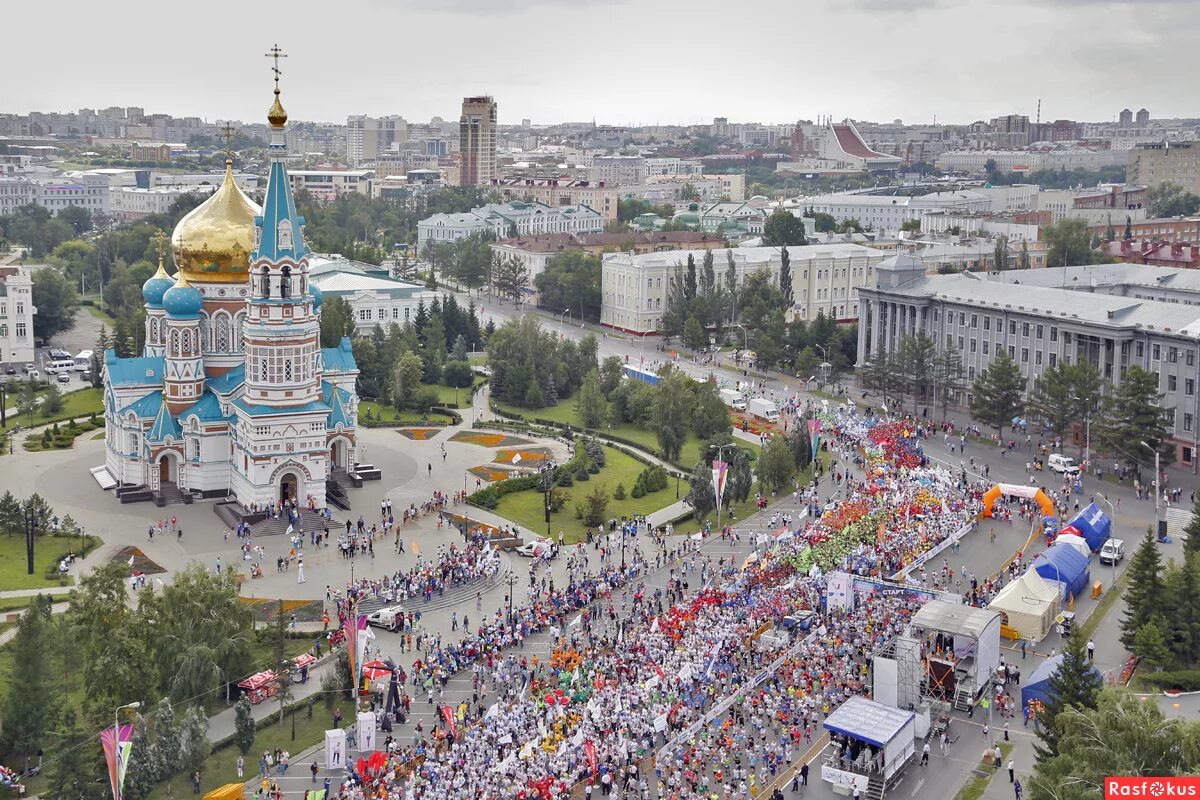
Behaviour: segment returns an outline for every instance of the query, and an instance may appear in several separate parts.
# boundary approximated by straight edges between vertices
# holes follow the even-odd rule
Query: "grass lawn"
[[[45,535],[37,537],[35,544],[34,575],[27,575],[25,541],[24,536],[0,536],[0,586],[5,590],[25,590],[70,584],[74,579],[68,576],[65,584],[60,583],[58,578],[49,579],[45,577],[48,569],[72,549],[79,550],[79,537],[60,537]],[[84,537],[91,540],[93,548],[99,544],[98,537]]]
[[[420,424],[425,415],[419,412],[407,410],[397,413],[393,406],[378,403],[374,401],[365,400],[360,402],[359,414],[360,421],[365,418],[369,409],[372,420],[379,420],[385,423],[400,425]],[[448,424],[452,422],[449,416],[437,412],[429,416],[429,420]]]
[[[60,411],[47,415],[43,414],[39,408],[35,410],[32,416],[32,423],[35,427],[76,418],[88,417],[94,414],[99,415],[103,413],[102,400],[102,390],[90,387],[67,392],[62,395],[62,407]],[[10,427],[19,423],[24,429],[29,427],[30,415],[13,413],[8,416],[7,423]]]
[[[1003,772],[1003,768],[997,770],[993,765],[993,761],[991,755],[981,759],[973,771],[981,774],[973,774],[962,787],[956,795],[955,800],[980,800],[996,773]],[[998,743],[1002,754],[1001,763],[1006,763],[1013,749],[1013,743],[1002,741]]]
[[[635,499],[630,493],[639,473],[646,468],[642,463],[611,447],[606,447],[606,465],[599,473],[590,476],[590,480],[562,488],[569,498],[561,511],[551,515],[551,534],[555,536],[560,529],[570,543],[584,538],[586,527],[581,520],[575,518],[575,506],[598,485],[603,486],[609,498],[606,518],[638,514],[647,515],[676,501],[674,479],[670,479],[667,488]],[[540,534],[544,534],[544,495],[539,491],[522,491],[503,496],[494,512],[517,523],[521,528]],[[618,484],[623,484],[626,494],[625,500],[616,500],[613,495]],[[680,482],[681,497],[687,490],[686,482]]]
[[[521,414],[529,420],[536,418],[544,419],[563,424],[569,424],[578,429],[582,429],[582,423],[575,411],[573,400],[567,399],[556,406],[543,408],[536,411],[532,411],[496,402],[496,406],[505,412]],[[658,452],[659,447],[657,436],[654,431],[627,422],[615,427],[606,426],[599,431],[628,440],[650,453]],[[699,462],[701,440],[693,434],[689,433],[681,450],[679,464],[689,468]],[[735,442],[755,455],[758,449],[748,442],[736,439]]]
[[[472,391],[471,387],[457,389],[457,396],[455,387],[439,384],[423,385],[437,389],[440,405],[450,408],[460,408],[469,406]],[[477,375],[474,378],[474,386],[487,382],[485,377]]]
[[[81,305],[81,308],[108,326],[110,335],[115,324],[114,318],[94,304]]]

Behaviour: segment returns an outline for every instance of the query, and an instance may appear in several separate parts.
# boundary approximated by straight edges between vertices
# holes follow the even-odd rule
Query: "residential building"
[[[33,180],[18,176],[0,176],[0,216],[12,214],[16,208],[36,202],[38,195],[38,186]]]
[[[355,320],[357,333],[361,335],[369,334],[377,324],[385,329],[391,324],[403,325],[416,317],[418,307],[422,302],[428,307],[439,294],[420,285],[409,283],[391,278],[387,270],[359,262],[353,262],[336,255],[314,256],[310,273],[311,281],[321,292],[324,303],[335,297],[342,297],[350,304]]]
[[[1008,237],[1009,241],[1039,241],[1041,228],[1052,223],[1052,214],[1048,211],[1024,211],[1001,213],[991,212],[981,213],[938,211],[932,211],[922,214],[920,232],[925,233],[946,233],[953,230],[957,233],[995,237],[1002,235]]]
[[[935,166],[939,171],[961,173],[982,177],[986,175],[989,164],[998,172],[1030,172],[1040,170],[1063,170],[1078,169],[1095,170],[1109,166],[1125,166],[1127,151],[1107,149],[1087,149],[1079,147],[1042,145],[1020,150],[955,150],[942,153],[935,162]],[[1129,183],[1146,184],[1145,180],[1128,175]]]
[[[856,244],[829,244],[787,247],[792,276],[794,305],[790,312],[791,318],[811,320],[819,314],[841,321],[853,321],[858,315],[857,289],[861,286],[874,284],[874,266],[888,257],[886,253]],[[671,283],[684,268],[689,254],[700,264],[702,255],[683,250],[642,254],[605,254],[602,266],[602,297],[601,324],[638,335],[655,333],[659,330]],[[718,280],[723,282],[731,261],[739,287],[751,273],[767,271],[777,282],[781,266],[781,247],[742,247],[712,250]]]
[[[371,170],[296,170],[289,173],[292,191],[296,193],[306,192],[315,202],[326,203],[331,202],[342,195],[355,193],[369,196],[371,192],[371,183],[375,173]]]
[[[1142,144],[1130,150],[1126,178],[1128,183],[1150,187],[1169,182],[1180,186],[1187,191],[1200,194],[1200,143],[1181,142],[1175,143]]]
[[[489,232],[498,239],[508,237],[514,230],[519,237],[549,234],[596,233],[603,231],[605,223],[600,214],[588,206],[554,207],[538,202],[513,201],[502,204],[493,204],[474,209],[470,212],[451,214],[439,213],[420,221],[418,225],[418,249],[423,252],[428,243],[453,242],[479,232]]]
[[[110,192],[108,181],[100,176],[81,174],[74,177],[58,178],[38,181],[34,202],[44,207],[53,215],[57,213],[68,206],[77,206],[95,213],[108,213]]]
[[[379,155],[407,141],[408,124],[401,116],[391,116],[376,118],[363,115],[354,115],[347,118],[346,129],[346,155],[348,163],[353,167],[372,161]]]
[[[11,365],[33,363],[35,356],[33,325],[33,316],[37,313],[32,301],[32,282],[28,267],[17,265],[2,265],[0,269],[0,362]]]
[[[491,96],[464,97],[460,122],[460,148],[461,161],[460,186],[489,186],[496,176],[497,126],[497,104]]]
[[[109,213],[114,219],[129,221],[140,219],[151,214],[166,213],[179,198],[192,194],[204,196],[212,193],[219,187],[212,185],[184,187],[157,187],[148,189],[133,187],[117,187],[109,189]]]
[[[712,234],[719,233],[732,243],[748,238],[762,235],[767,213],[763,208],[756,207],[744,202],[719,202],[702,208],[699,212],[699,226],[702,231]]]
[[[642,185],[621,187],[622,195],[657,203],[672,202],[688,203],[692,202],[713,203],[724,201],[745,201],[745,175],[740,173],[720,174],[681,174],[648,175]],[[684,197],[684,187],[690,187],[692,193]]]
[[[579,251],[595,254],[615,252],[639,254],[680,250],[707,250],[727,247],[725,240],[718,236],[697,231],[555,234],[502,239],[492,244],[492,249],[501,259],[514,258],[523,264],[529,273],[531,287],[536,276],[545,270],[546,263],[555,254],[567,251]]]
[[[616,220],[620,195],[617,187],[594,181],[556,178],[504,178],[491,181],[491,186],[505,201],[522,200],[541,203],[553,207],[586,205],[600,213],[605,222]]]
[[[1120,238],[1102,243],[1104,252],[1122,262],[1155,266],[1194,269],[1200,268],[1200,241],[1177,241]]]
[[[896,231],[905,222],[921,219],[923,214],[935,211],[984,212],[992,210],[992,197],[970,190],[962,190],[951,192],[937,192],[916,197],[903,196],[844,193],[798,198],[792,203],[794,214],[796,209],[831,214],[838,223],[855,218],[864,226],[875,230]]]
[[[968,387],[1002,349],[1017,362],[1029,390],[1043,371],[1060,363],[1090,362],[1101,372],[1108,392],[1119,385],[1129,365],[1136,365],[1158,376],[1162,407],[1169,410],[1171,437],[1179,464],[1193,467],[1200,447],[1200,367],[1200,270],[1121,264],[1093,265],[980,274],[929,275],[921,258],[905,251],[877,267],[877,283],[859,290],[861,305],[858,351],[860,369],[878,352],[894,352],[902,337],[923,331],[935,341],[939,353],[952,346],[962,354]]]
[[[590,180],[616,186],[624,186],[640,184],[645,181],[647,174],[647,167],[644,159],[640,156],[627,156],[614,155],[610,156],[598,156],[593,159],[589,174]]]
[[[1200,217],[1192,217],[1175,217],[1132,220],[1130,226],[1132,237],[1136,239],[1149,239],[1176,242],[1200,242]],[[1112,224],[1118,236],[1123,238],[1125,231],[1125,215],[1115,213]],[[1107,223],[1091,225],[1090,232],[1103,236],[1107,229]]]

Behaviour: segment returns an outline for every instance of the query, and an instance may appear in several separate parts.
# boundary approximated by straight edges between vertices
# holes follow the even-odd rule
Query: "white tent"
[[[1055,544],[1064,544],[1068,545],[1081,554],[1086,559],[1090,559],[1091,553],[1091,549],[1085,539],[1081,535],[1063,533],[1056,537],[1054,541]]]
[[[1031,568],[1019,578],[1004,587],[990,604],[989,608],[1002,614],[1005,624],[1014,629],[1023,638],[1035,642],[1042,640],[1051,630],[1060,605],[1060,585],[1044,579]]]

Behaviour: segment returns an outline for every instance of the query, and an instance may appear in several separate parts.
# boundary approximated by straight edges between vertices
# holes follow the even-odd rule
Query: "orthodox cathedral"
[[[274,101],[267,115],[271,128],[269,179],[262,209],[236,187],[229,160],[221,188],[179,222],[170,238],[178,273],[172,278],[164,269],[160,252],[158,272],[142,286],[146,312],[144,353],[139,357],[118,358],[111,349],[104,354],[104,400],[106,427],[106,468],[119,490],[149,491],[157,503],[197,493],[206,497],[234,496],[246,508],[293,500],[303,506],[326,507],[326,480],[334,470],[352,468],[356,457],[357,371],[348,337],[336,348],[321,349],[319,331],[320,290],[309,282],[308,253],[285,166],[287,116],[280,102],[279,73],[276,69]]]

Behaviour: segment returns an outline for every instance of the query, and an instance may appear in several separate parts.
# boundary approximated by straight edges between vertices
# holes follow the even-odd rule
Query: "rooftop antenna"
[[[1037,113],[1036,120],[1037,124],[1040,124],[1040,118],[1041,98],[1039,98],[1037,105]]]

